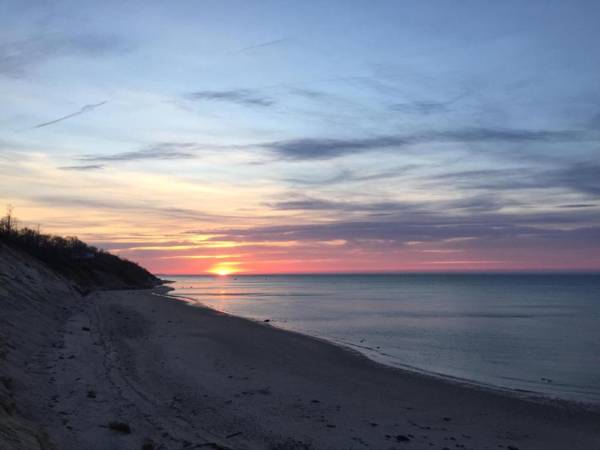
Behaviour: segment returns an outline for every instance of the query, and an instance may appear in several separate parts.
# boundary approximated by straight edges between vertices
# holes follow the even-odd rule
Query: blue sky
[[[162,271],[203,272],[219,264],[248,271],[600,269],[600,98],[599,3],[579,1],[477,2],[428,1],[260,2],[239,1],[141,2],[40,2],[0,1],[0,177],[0,201],[14,204],[21,219],[54,232],[75,234]]]

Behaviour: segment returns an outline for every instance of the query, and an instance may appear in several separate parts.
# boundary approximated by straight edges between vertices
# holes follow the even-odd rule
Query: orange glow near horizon
[[[217,275],[222,276],[226,276],[231,274],[233,272],[227,269],[217,269],[213,272]]]
[[[470,234],[459,227],[440,227],[437,223],[416,228],[411,225],[377,222],[371,219],[356,223],[356,215],[336,211],[336,221],[285,210],[273,212],[264,208],[264,188],[253,190],[234,186],[215,192],[210,202],[202,206],[211,212],[205,220],[187,191],[195,187],[184,183],[185,194],[177,195],[170,185],[165,198],[146,205],[127,200],[115,201],[115,206],[104,204],[103,197],[121,198],[111,188],[120,182],[124,191],[135,193],[134,197],[147,198],[157,195],[145,179],[138,178],[133,174],[106,171],[82,175],[72,172],[62,173],[56,184],[92,183],[107,187],[101,198],[91,198],[88,204],[78,197],[54,197],[47,199],[58,203],[49,205],[33,200],[14,201],[0,195],[0,205],[14,203],[16,216],[22,226],[41,227],[42,232],[64,235],[75,235],[87,242],[140,264],[154,273],[165,275],[190,274],[208,274],[222,276],[241,274],[310,273],[421,272],[573,270],[599,270],[597,247],[585,240],[544,238],[545,228],[527,230],[529,234],[520,235],[518,248],[504,236]],[[26,185],[35,187],[39,180],[53,181],[56,169],[34,170],[24,158],[22,171],[26,176]],[[18,183],[14,170],[7,175],[7,185]],[[236,193],[246,202],[243,208],[232,199]],[[432,238],[421,238],[421,228],[431,234]],[[226,215],[229,207],[241,215]],[[347,231],[344,222],[358,228]]]
[[[238,273],[241,271],[235,267],[240,264],[237,262],[223,262],[216,264],[208,270],[208,273],[220,276],[226,276]]]

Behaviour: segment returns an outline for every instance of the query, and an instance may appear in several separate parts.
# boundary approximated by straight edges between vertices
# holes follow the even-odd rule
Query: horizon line
[[[556,275],[565,274],[577,274],[600,275],[600,269],[528,269],[526,270],[499,270],[491,271],[487,270],[457,271],[351,271],[329,272],[277,272],[273,273],[263,272],[258,272],[254,273],[246,272],[231,273],[224,275],[217,274],[212,272],[190,273],[155,273],[154,275],[159,277],[178,276],[199,276],[222,277],[255,276],[315,276],[322,275],[326,276],[345,275],[478,275],[511,275],[552,274]]]

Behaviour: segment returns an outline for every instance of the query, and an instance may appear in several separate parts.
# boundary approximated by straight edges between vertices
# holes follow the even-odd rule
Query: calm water
[[[259,320],[270,319],[273,325],[321,337],[356,348],[374,359],[396,366],[407,367],[507,388],[531,391],[557,397],[600,404],[600,275],[576,275],[316,275],[211,277],[167,277],[176,281],[174,294],[184,296],[215,309],[236,315]]]

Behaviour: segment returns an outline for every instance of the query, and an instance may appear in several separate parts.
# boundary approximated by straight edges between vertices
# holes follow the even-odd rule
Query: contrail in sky
[[[39,128],[55,124],[64,120],[70,119],[71,118],[91,111],[107,103],[107,100],[96,104],[85,105],[75,112],[58,118],[53,120],[35,125],[33,128]]]
[[[276,45],[284,43],[290,41],[290,38],[279,38],[281,39],[277,39],[260,43],[255,45],[244,47],[233,52],[234,53],[242,53],[248,51],[256,50],[257,49]]]

